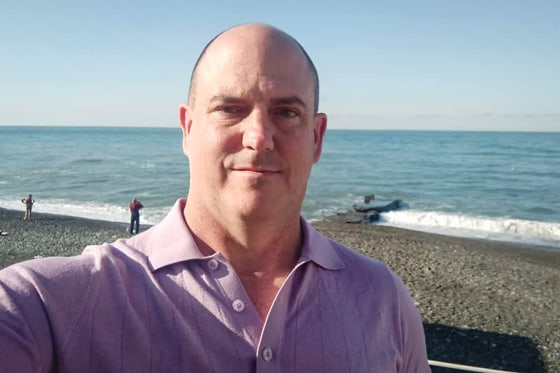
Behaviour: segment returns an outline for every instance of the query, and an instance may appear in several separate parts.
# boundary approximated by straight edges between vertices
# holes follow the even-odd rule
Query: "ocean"
[[[436,233],[550,246],[560,250],[560,133],[419,131],[387,131],[327,130],[321,161],[315,165],[309,183],[302,213],[308,220],[315,221],[336,213],[348,211],[367,194],[374,194],[377,199],[401,199],[404,203],[400,210],[381,214],[380,224]],[[133,197],[140,199],[144,205],[141,216],[141,224],[155,224],[164,217],[176,199],[188,195],[188,161],[182,153],[180,128],[40,127],[0,127],[0,207],[25,211],[21,199],[31,192],[36,202],[33,211],[92,218],[125,223],[129,221],[128,204]]]

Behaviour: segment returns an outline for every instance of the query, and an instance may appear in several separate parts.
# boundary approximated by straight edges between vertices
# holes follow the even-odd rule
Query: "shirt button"
[[[262,350],[262,355],[263,359],[267,362],[269,362],[271,361],[273,356],[272,349],[268,346]]]
[[[242,312],[245,308],[245,304],[244,303],[241,299],[237,299],[233,301],[232,306],[234,310],[234,311],[238,312]]]
[[[214,271],[215,270],[218,268],[219,264],[217,260],[215,259],[210,259],[207,264],[210,269]]]

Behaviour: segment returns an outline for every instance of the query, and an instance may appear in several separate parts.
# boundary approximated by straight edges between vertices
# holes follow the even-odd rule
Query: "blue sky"
[[[185,100],[191,68],[202,48],[215,34],[233,25],[248,22],[269,23],[290,33],[302,43],[316,64],[321,80],[320,110],[329,114],[329,128],[560,131],[560,1],[414,1],[406,2],[342,1],[196,1],[54,1],[13,1],[0,4],[0,125],[60,125],[177,126],[176,107]]]

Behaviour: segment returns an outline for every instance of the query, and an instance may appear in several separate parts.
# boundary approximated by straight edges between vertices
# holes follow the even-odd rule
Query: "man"
[[[140,211],[143,207],[142,203],[138,200],[134,198],[129,205],[129,209],[131,214],[131,219],[130,226],[129,230],[130,234],[135,234],[139,233],[140,229]]]
[[[383,265],[338,244],[319,234],[299,216],[312,163],[319,161],[327,119],[318,112],[318,80],[314,66],[302,47],[290,36],[267,25],[251,24],[235,27],[220,34],[206,47],[193,70],[188,102],[180,106],[179,118],[183,132],[183,152],[189,157],[190,183],[188,198],[179,200],[164,221],[139,235],[109,245],[88,247],[80,257],[44,259],[14,266],[0,273],[0,365],[7,371],[86,372],[427,372],[428,368],[421,319],[401,281]]]
[[[35,201],[32,197],[32,194],[27,195],[29,196],[23,198],[23,199],[20,201],[26,205],[26,211],[24,216],[24,220],[30,220],[31,218],[33,203],[34,205]]]

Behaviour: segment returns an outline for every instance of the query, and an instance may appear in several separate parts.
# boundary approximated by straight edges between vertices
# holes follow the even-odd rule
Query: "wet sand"
[[[374,225],[350,224],[328,219],[314,225],[321,232],[352,248],[389,265],[403,280],[409,289],[424,320],[429,359],[522,372],[560,372],[560,250],[556,249],[444,236]],[[63,216],[34,213],[32,221],[23,221],[23,212],[0,209],[0,229],[10,232],[8,236],[0,236],[0,268],[24,260],[40,256],[75,255],[80,253],[86,245],[113,241],[118,238],[127,236],[126,223],[114,223]],[[434,373],[448,371],[440,368],[433,368]]]

